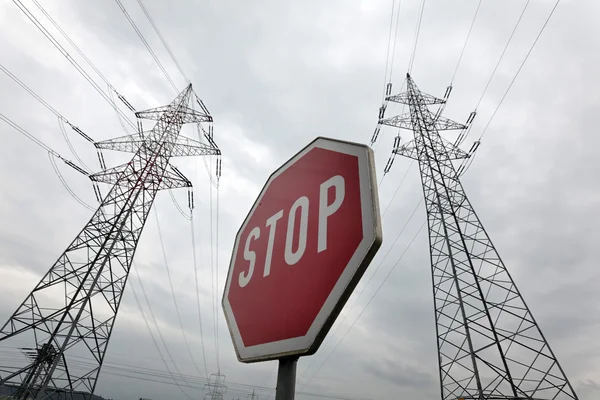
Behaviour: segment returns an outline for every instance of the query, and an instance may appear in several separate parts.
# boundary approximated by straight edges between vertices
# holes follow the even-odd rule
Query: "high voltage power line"
[[[329,334],[323,346],[320,354],[325,354],[324,351],[332,341],[337,332],[354,309],[360,298],[376,273],[381,266],[415,214],[422,201],[420,201],[411,214],[396,237],[392,245],[381,261],[380,261],[367,282],[357,294],[354,301],[346,314],[338,324],[335,330]],[[303,385],[304,388],[316,375],[339,346],[344,339],[384,284],[387,279],[386,277],[376,291],[369,299],[358,316],[352,323],[341,338],[334,346],[317,369]],[[387,58],[389,58],[390,46],[395,50],[397,32],[400,13],[401,1],[395,9],[395,0],[393,0],[390,16],[390,32],[388,40],[388,53]],[[418,39],[420,33],[426,0],[422,0],[415,31],[415,35],[412,49],[409,60],[409,69],[411,69],[413,64],[417,49]],[[413,162],[411,161],[383,213],[382,218],[384,217],[403,184]],[[384,98],[391,88],[391,79],[393,71],[389,71],[389,81],[388,78],[388,67],[386,58],[386,75],[384,81]],[[394,265],[388,276],[399,263],[408,249],[412,244],[416,238],[422,227],[421,227]],[[304,371],[302,377],[306,374],[319,358],[319,354],[317,354],[309,365]],[[396,28],[393,40],[391,35],[394,17],[394,11],[396,11]],[[379,124],[373,137],[372,144],[377,139]],[[386,175],[390,165],[388,165],[379,184],[380,185]],[[382,109],[384,112],[388,101],[385,101]],[[391,54],[395,54],[394,50]]]
[[[67,164],[81,173],[88,174],[84,171],[76,167],[76,165],[62,156],[31,134],[0,113],[0,118],[10,125],[16,130],[33,141],[39,146],[48,152],[53,169],[59,178],[64,187],[73,198],[83,206],[91,211],[95,209],[81,199],[77,195],[69,186],[63,177],[56,165],[53,157],[59,158]],[[62,120],[67,123],[77,132],[87,140],[93,143],[93,140],[78,128],[70,123],[67,119],[42,98],[34,91],[26,85],[7,69],[0,64],[0,69],[28,92],[42,104],[59,118],[59,124],[68,144],[76,158],[82,162],[80,158],[72,147],[62,127]],[[162,236],[159,225],[158,231],[161,242],[166,269],[171,283],[168,264],[164,250],[164,245],[162,242]],[[185,343],[188,347],[188,351],[195,364],[195,362],[190,349],[182,326],[181,325]],[[178,317],[179,312],[175,298],[172,292],[175,303]],[[206,363],[203,352],[204,363]]]
[[[151,329],[134,287],[131,283],[131,289],[135,300],[146,327],[150,335],[152,341],[156,349],[163,364],[167,370],[174,383],[188,399],[192,400],[188,394],[184,391],[182,387],[177,381],[174,375],[166,361]],[[173,365],[176,365],[161,333],[149,301],[138,270],[135,264],[132,264],[136,274],[145,299],[148,306],[149,312],[156,327],[162,343]]]
[[[10,382],[19,385],[18,397],[26,397],[31,394],[44,393],[46,388],[75,390],[79,386],[89,393],[93,393],[125,285],[137,243],[157,191],[179,187],[190,187],[191,183],[168,162],[173,155],[221,154],[211,137],[211,146],[197,145],[187,139],[179,139],[179,132],[183,123],[212,122],[212,116],[192,110],[187,104],[198,100],[190,85],[169,106],[135,113],[138,117],[158,120],[154,129],[150,131],[141,149],[136,148],[136,135],[130,136],[125,143],[122,138],[95,143],[98,148],[122,150],[121,145],[130,143],[135,156],[121,173],[119,167],[89,176],[95,181],[113,183],[113,188],[103,200],[99,208],[78,237],[67,249],[2,329],[0,340],[11,340],[15,337],[33,337],[38,354],[32,363],[2,377],[2,383]],[[65,289],[66,297],[64,308],[57,309],[42,305],[41,293],[56,285],[72,285],[78,289],[73,293]],[[90,369],[78,369],[71,364],[67,367],[67,360],[77,349],[88,352],[97,361]],[[106,306],[114,313],[103,321],[92,309]],[[85,276],[71,276],[74,265],[84,265]],[[89,329],[89,335],[72,335],[76,326],[80,329]],[[101,274],[107,264],[111,270],[109,275]],[[120,235],[108,234],[119,228]],[[68,320],[61,316],[66,313],[71,316]],[[144,178],[144,185],[135,184]],[[153,181],[155,176],[161,177],[160,181]],[[81,246],[88,250],[80,253]],[[151,312],[158,331],[158,324]],[[184,116],[179,122],[177,115]],[[165,343],[167,354],[172,358]],[[99,292],[97,285],[104,287]]]
[[[115,1],[130,24],[150,54],[169,83],[172,87],[175,92],[179,91],[177,87],[164,67],[139,29],[123,5],[120,0],[115,0]]]
[[[512,31],[506,44],[503,49],[501,54],[497,61],[493,70],[475,107],[475,110],[477,110],[483,99],[496,73],[498,68],[502,61],[507,50],[511,43],[515,33],[519,26],[531,0],[527,0]]]
[[[508,88],[497,107],[494,112],[488,123],[482,133],[480,137],[481,138],[486,131],[501,105],[505,98],[508,92],[512,86],[517,77],[521,71],[522,68],[526,61],[541,35],[551,17],[554,12],[560,1],[561,0],[558,0],[554,6],[551,13],[534,42],[519,69],[513,78]],[[491,77],[487,84],[481,97],[482,99],[485,94],[490,83],[502,58],[508,47],[516,29],[520,22],[524,12],[527,7],[529,0],[528,0],[523,11],[520,16],[516,26],[512,33],[506,46],[495,67]],[[421,21],[422,18],[425,1],[426,0],[423,0],[421,11],[418,24],[417,33],[417,34],[415,38],[415,44],[411,58],[411,60],[409,66],[409,70],[412,69],[412,65],[414,62],[414,55],[416,52],[416,47],[418,40],[418,33],[420,29]],[[469,36],[470,36],[473,25],[475,21],[473,18],[473,23],[471,24],[471,28],[467,37],[467,39],[461,53],[461,57],[459,58],[459,62],[457,65],[457,71],[459,65],[462,58],[462,53],[464,53],[465,48],[467,44]],[[216,279],[212,282],[218,284],[218,260],[217,262],[217,268]],[[182,76],[186,77],[185,76],[181,70],[178,64],[175,60],[174,58],[173,58],[181,72],[182,72]],[[477,13],[481,4],[481,0],[478,5],[477,11],[475,15],[476,18],[477,14]],[[139,3],[142,8],[143,6],[140,1],[141,0],[138,0],[138,4]],[[215,334],[215,340],[218,340],[217,336],[219,335]],[[163,40],[161,35],[161,42],[162,40],[166,47],[166,44]],[[155,27],[155,31],[160,35],[157,29]],[[397,194],[397,192],[400,187],[399,185],[396,191]],[[217,351],[217,355],[218,353],[218,345],[216,347]],[[145,8],[144,9],[144,13],[147,14]],[[391,30],[391,21],[390,23],[390,32]],[[218,208],[218,199],[217,201],[217,210]],[[154,28],[154,23],[152,22],[151,22],[153,26]],[[218,222],[217,224],[217,232],[218,230]],[[387,73],[387,66],[386,67],[386,75]],[[455,70],[454,76],[456,75],[456,71]],[[169,52],[172,57],[173,57],[170,51]],[[211,250],[213,248],[212,244],[211,246]],[[217,255],[218,253],[218,246],[217,248]],[[215,322],[215,326],[217,324],[216,320]],[[217,363],[218,361],[218,355],[217,356]],[[217,213],[217,219],[218,217],[218,211]],[[211,233],[211,239],[212,237],[212,231]],[[478,105],[481,101],[481,98],[479,102]],[[35,0],[33,1],[37,4]],[[118,0],[116,0],[116,1],[120,3]],[[114,100],[112,102],[114,105]],[[35,140],[30,138],[30,139],[35,141]],[[211,214],[211,219],[212,217],[212,212]],[[217,239],[218,237],[218,232],[217,234]],[[215,328],[218,329],[218,326]],[[393,16],[392,14],[392,18],[393,20]],[[149,17],[148,15],[145,16]],[[210,263],[213,264],[213,262]],[[389,52],[389,47],[388,50]],[[392,199],[393,201],[393,196]],[[387,207],[386,210],[387,212]],[[385,211],[384,214],[385,216]],[[386,63],[387,64],[387,60]]]
[[[420,227],[398,258],[373,294],[369,299],[358,315],[350,325],[341,338],[335,345],[331,352],[326,356],[324,360],[307,381],[303,384],[302,389],[304,389],[322,368],[346,337],[364,313],[365,311],[379,292],[387,280],[399,264],[418,236],[419,234],[425,226],[426,222],[424,222]]]
[[[103,368],[107,374],[134,379],[147,380],[153,381],[157,383],[177,386],[177,379],[182,383],[178,383],[182,388],[186,388],[198,390],[204,390],[203,384],[208,383],[208,379],[187,374],[180,374],[158,369],[113,361],[106,361]],[[262,385],[256,385],[239,382],[231,381],[228,383],[229,391],[241,394],[245,394],[252,390],[255,390],[268,393],[273,393],[276,389]],[[322,397],[327,399],[340,400],[370,400],[364,398],[331,394],[320,394],[300,391],[299,394],[311,397]],[[0,354],[4,357],[16,359],[21,355],[17,349],[0,347]],[[84,357],[73,357],[77,359],[76,363],[80,365],[87,365],[94,360]],[[162,379],[162,381],[157,381],[157,379]]]
[[[356,294],[353,302],[348,308],[346,314],[338,324],[336,328],[329,334],[329,338],[324,344],[321,349],[321,353],[325,355],[325,351],[334,339],[335,335],[347,319],[352,313],[368,286],[391,252],[419,208],[422,203],[421,199],[415,207],[402,227],[386,253],[373,269],[372,273],[367,281]],[[378,288],[371,296],[362,310],[347,329],[343,336],[336,343],[332,349],[321,363],[317,370],[312,375],[309,381],[313,379],[316,374],[335,351],[358,320],[368,305],[379,291]],[[318,357],[314,357],[312,361],[304,371],[302,377],[308,372],[315,363]],[[403,252],[395,265],[398,264],[414,240],[413,238]],[[385,281],[385,278],[381,283],[381,287]],[[304,385],[308,385],[307,381]]]
[[[527,53],[502,96],[476,142],[480,143],[484,135],[487,131],[501,106],[530,56],[551,19],[555,12],[561,0],[557,0],[554,4],[550,12],[546,18],[541,28],[535,38]],[[497,63],[478,103],[479,104],[488,88],[492,78],[496,72],[499,65],[518,27],[530,1],[531,0],[527,0],[524,7],[503,51]],[[459,173],[462,175],[469,169],[473,162],[476,153],[473,153],[470,158],[465,159],[459,168]]]
[[[133,110],[132,106],[117,92],[107,79],[91,61],[72,40],[68,35],[37,1],[34,0],[34,3],[40,10],[50,21],[55,27],[76,50],[101,78],[107,85],[109,89],[109,102],[112,102],[120,122],[123,116],[133,127],[133,125],[116,107],[112,98],[111,91],[114,91],[121,100],[132,110]],[[20,9],[34,22],[37,22],[36,25],[44,34],[69,60],[77,68],[80,73],[89,78],[88,82],[94,86],[93,80],[72,58],[68,56],[68,53],[52,36],[27,9],[20,1],[16,0]],[[127,12],[119,1],[117,0],[117,2],[128,19],[155,60],[161,69],[165,73],[168,80],[173,85],[172,79],[168,75],[168,74],[143,36]],[[170,55],[184,77],[185,77],[178,62],[154,23],[151,18],[150,15],[141,2],[138,2],[143,9],[144,13],[151,23],[157,34],[160,36],[161,40],[167,49]],[[69,193],[78,201],[87,208],[91,208],[90,206],[81,201],[69,187],[60,174],[60,173],[55,167],[55,170],[61,181]],[[171,193],[169,193],[178,210],[187,218],[179,205]],[[215,337],[217,356],[218,358],[218,338]],[[46,107],[48,104],[44,102],[38,96],[37,98],[43,102]],[[203,350],[203,358],[205,365],[206,363]],[[56,113],[55,110],[50,107],[50,110]],[[199,321],[201,321],[201,317],[199,314]],[[65,118],[61,116],[64,120],[68,122]],[[214,301],[213,299],[213,304],[217,304]],[[98,90],[97,84],[95,87]],[[67,137],[64,138],[68,141]],[[211,211],[211,217],[212,215],[212,209]],[[161,329],[158,326],[157,329]]]
[[[161,42],[167,51],[182,76],[187,81],[189,81],[180,64],[176,58],[170,47],[166,41],[149,13],[144,5],[142,0],[137,0],[137,2],[159,38]]]
[[[81,66],[81,65],[74,60],[64,48],[50,33],[32,13],[28,9],[20,0],[13,0],[13,2],[42,33],[52,44],[75,68],[86,80],[103,98],[110,106],[126,120],[131,127],[135,129],[137,127],[131,121],[106,94]]]
[[[521,63],[519,68],[513,77],[508,87],[483,131],[479,139],[483,136],[511,88],[542,34],[561,0],[557,0],[551,10],[542,27],[538,33],[527,54]],[[489,85],[495,74],[499,65],[503,58],[514,36],[515,32],[520,24],[523,16],[531,0],[527,0],[520,14],[518,19],[489,79],[478,103],[478,105],[488,89]],[[459,67],[462,56],[469,41],[482,1],[479,0],[476,11],[471,23],[467,37],[461,51],[460,57],[455,69],[452,80],[454,80]],[[414,62],[419,33],[422,20],[425,0],[423,0],[419,14],[413,50],[410,58],[408,71],[410,71]],[[319,367],[312,375],[307,382],[305,382],[303,388],[307,385],[318,372],[337,348],[360,317],[366,308],[366,305],[357,318],[343,336],[337,343],[334,348],[326,357]],[[384,212],[384,216],[398,191],[404,181],[404,177],[400,182],[392,198]],[[338,326],[340,327],[351,312],[358,300],[358,298],[352,305],[344,318]],[[388,278],[386,277],[373,295],[369,300],[367,304],[368,305]],[[318,354],[306,369],[303,374],[307,373],[318,358]],[[467,167],[471,165],[473,159],[473,155],[469,158],[464,160],[468,162]],[[415,162],[411,159],[408,169]],[[363,288],[358,297],[360,296],[370,281]],[[325,343],[324,349],[331,341],[331,339]],[[460,173],[464,173],[466,169],[464,167]],[[397,241],[400,235],[398,235],[394,242]],[[460,140],[464,141],[466,135]],[[403,176],[406,177],[407,170]],[[375,140],[378,135],[374,135]],[[383,258],[387,257],[387,253]],[[382,260],[378,267],[382,264]],[[412,240],[409,245],[412,244]],[[398,264],[398,261],[394,267]]]
[[[476,20],[483,0],[479,0],[470,26],[463,46],[452,77],[450,85],[451,87],[453,83],[459,68],[465,51],[471,35]],[[410,73],[410,68],[409,71]]]
[[[422,0],[419,16],[416,28],[415,38],[412,53],[409,61],[408,72],[412,71],[413,64],[415,59],[418,42],[419,37],[421,28],[422,21],[425,7],[426,0]]]
[[[168,281],[172,297],[176,312],[177,320],[178,320],[180,329],[185,342],[185,346],[196,370],[201,377],[202,375],[193,355],[184,329],[180,311],[176,298],[172,280],[171,275],[169,264],[167,258],[163,238],[161,231],[160,223],[158,213],[155,207],[154,211],[157,228],[161,250],[162,252],[164,265],[167,273]],[[204,358],[204,366],[206,371],[206,361]]]
[[[220,372],[219,339],[218,334],[219,330],[218,307],[218,243],[219,221],[219,188],[217,179],[216,188],[216,224],[215,228],[216,232],[213,232],[213,203],[212,184],[209,191],[210,201],[210,251],[212,299],[213,305],[213,325],[215,344],[215,351],[218,371]],[[115,1],[154,60],[167,80],[175,90],[177,89],[171,77],[164,67],[149,43],[135,23],[120,0]],[[181,66],[146,8],[141,0],[137,0],[138,4],[165,48],[184,79],[188,80]],[[208,175],[212,178],[212,170],[210,170]],[[214,246],[217,246],[216,255],[215,254]],[[216,168],[220,169],[220,162]],[[177,202],[173,199],[178,209]],[[215,172],[220,175],[220,171]],[[212,241],[216,238],[216,242]]]
[[[67,54],[65,49],[60,46],[49,33],[45,29],[41,24],[35,24],[55,46],[56,47],[64,51],[61,51],[78,70],[82,75],[86,76],[86,78],[97,90],[99,89],[95,83],[92,78],[87,75],[87,74],[73,59],[68,57],[68,52]],[[82,53],[80,49],[75,46],[77,50],[92,67],[103,79],[107,84],[109,88],[109,95],[111,95],[111,93],[110,89],[113,88],[110,84],[106,79],[87,57]],[[49,15],[45,10],[41,9],[44,13],[51,21],[55,26],[67,39],[70,43],[74,44],[66,34],[56,23]],[[37,22],[39,23],[32,14],[28,13],[28,11],[24,6],[22,7],[24,8],[20,7],[23,12],[27,14],[27,15],[33,23]],[[109,97],[109,101],[112,101],[115,111],[117,111],[117,116],[121,117],[119,110],[117,109],[113,99]],[[35,97],[42,102],[45,106],[49,106],[47,103],[43,102],[39,96]],[[69,146],[72,150],[72,145],[71,147],[69,140],[68,142],[68,137],[65,136],[65,139],[69,145]],[[55,110],[50,107],[49,109],[55,113],[56,115],[56,110]],[[118,96],[123,100],[125,99],[121,97],[122,96],[117,93]],[[40,8],[42,7],[36,2],[35,4]],[[35,138],[28,136],[31,139],[35,141]],[[156,323],[158,331],[160,329],[158,325]],[[66,118],[62,117],[64,120],[68,122]],[[71,192],[72,195],[77,198],[74,194],[74,193]],[[16,5],[22,5],[20,2]],[[148,304],[151,309],[151,306],[149,302],[148,303]],[[64,182],[61,177],[61,182],[62,180],[64,184]],[[41,144],[39,143],[35,142],[39,145]],[[147,10],[146,12],[146,13],[148,17]],[[30,93],[35,94],[31,92],[30,90]],[[59,174],[58,172],[57,170],[57,174]],[[193,226],[192,224],[192,228],[193,230]],[[106,96],[102,96],[105,97],[106,99]],[[184,338],[185,340],[185,335]]]

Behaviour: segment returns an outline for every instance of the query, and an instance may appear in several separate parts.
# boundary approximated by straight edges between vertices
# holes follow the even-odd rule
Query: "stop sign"
[[[267,181],[236,236],[222,303],[238,359],[244,362],[262,361],[286,356],[314,354],[381,244],[382,237],[372,149],[364,145],[325,138],[317,138],[273,173]]]

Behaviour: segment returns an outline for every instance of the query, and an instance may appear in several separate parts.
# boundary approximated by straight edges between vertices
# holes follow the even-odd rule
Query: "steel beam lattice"
[[[175,167],[169,163],[170,157],[189,155],[221,155],[212,137],[212,129],[209,129],[208,145],[179,136],[184,123],[212,122],[206,110],[196,111],[188,107],[188,103],[199,102],[190,84],[167,106],[136,113],[137,118],[149,118],[157,121],[153,130],[94,144],[99,148],[134,152],[133,158],[127,164],[90,175],[93,181],[108,183],[113,185],[89,221],[0,330],[0,344],[22,349],[22,358],[5,359],[0,354],[0,386],[18,387],[13,398],[88,398],[94,391],[125,288],[138,242],[158,190],[192,186],[190,181]],[[30,346],[23,348],[24,342]]]
[[[442,104],[437,98],[421,93],[410,76],[407,74],[407,92],[390,98],[407,103],[410,108],[410,118],[398,117],[387,119],[380,113],[379,123],[409,129],[414,132],[414,141],[402,146],[396,139],[393,153],[418,160],[425,202],[428,226],[440,379],[442,400],[471,399],[486,400],[566,400],[578,398],[558,361],[495,248],[465,193],[451,160],[468,156],[453,144],[441,138],[439,129],[451,129],[459,125],[430,111],[427,105]]]

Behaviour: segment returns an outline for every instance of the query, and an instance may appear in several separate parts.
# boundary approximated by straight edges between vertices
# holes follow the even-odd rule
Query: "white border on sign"
[[[381,230],[376,182],[374,178],[371,150],[367,146],[360,144],[319,137],[297,154],[271,175],[244,221],[236,237],[223,296],[222,305],[239,361],[248,362],[266,360],[288,356],[305,354],[310,350],[333,312],[346,293],[353,279],[359,270],[366,267],[363,262],[368,256],[375,242],[381,242]],[[271,182],[280,175],[298,160],[314,148],[320,148],[356,156],[358,160],[361,205],[362,215],[363,238],[315,319],[305,336],[258,345],[245,347],[228,298],[231,283],[235,258],[238,251],[240,235],[244,231],[251,216],[255,211]]]

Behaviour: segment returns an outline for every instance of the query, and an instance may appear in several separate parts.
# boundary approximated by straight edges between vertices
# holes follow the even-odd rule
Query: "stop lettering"
[[[309,210],[311,210],[310,201],[307,196],[301,196],[293,203],[288,211],[287,220],[287,228],[285,232],[284,260],[287,265],[294,265],[301,260],[306,250],[307,245]],[[318,202],[317,245],[317,253],[327,250],[328,237],[327,222],[328,218],[340,208],[344,200],[345,194],[345,181],[343,175],[335,175],[320,185]],[[261,227],[257,226],[252,229],[247,237],[244,248],[244,259],[249,262],[247,271],[240,272],[238,281],[240,287],[245,287],[250,281],[254,273],[256,258],[256,252],[250,249],[251,242],[259,238],[261,234]],[[266,219],[265,226],[268,230],[268,238],[263,273],[263,277],[268,277],[270,273],[277,226],[278,221],[285,215],[283,209]],[[334,189],[334,200],[330,203],[328,198],[330,188]],[[280,260],[276,260],[277,265],[281,264]],[[292,248],[295,243],[296,249]],[[293,239],[297,235],[296,241]]]
[[[239,358],[243,361],[254,361],[278,354],[308,352],[333,322],[331,317],[341,306],[364,271],[364,257],[381,240],[377,205],[373,205],[373,184],[369,166],[370,149],[365,146],[324,139],[318,139],[272,174],[237,235],[223,300],[224,310]]]

